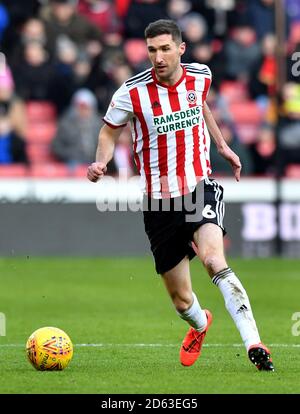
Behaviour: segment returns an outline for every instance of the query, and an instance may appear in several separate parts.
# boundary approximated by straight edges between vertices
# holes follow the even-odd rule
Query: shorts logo
[[[115,105],[114,101],[111,101],[110,105],[112,108],[116,106]]]
[[[186,97],[188,102],[192,104],[196,103],[197,99],[197,95],[195,91],[189,90],[191,91],[187,91],[187,93]]]

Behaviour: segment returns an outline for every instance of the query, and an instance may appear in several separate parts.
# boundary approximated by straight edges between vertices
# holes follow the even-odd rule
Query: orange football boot
[[[207,318],[207,325],[205,329],[200,332],[195,329],[191,326],[188,332],[184,339],[180,349],[180,361],[183,366],[190,366],[194,364],[200,355],[202,346],[207,332],[212,322],[212,315],[209,310],[204,310],[206,314]]]

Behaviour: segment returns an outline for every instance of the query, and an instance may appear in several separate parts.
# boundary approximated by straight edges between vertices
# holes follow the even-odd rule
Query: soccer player
[[[225,231],[223,226],[224,204],[222,200],[223,189],[215,180],[208,178],[212,171],[209,156],[210,138],[209,131],[220,154],[231,164],[236,181],[240,180],[241,164],[239,158],[227,145],[211,113],[206,101],[211,81],[211,71],[206,65],[195,63],[180,63],[186,47],[177,24],[170,20],[159,20],[150,24],[145,31],[145,38],[152,67],[127,80],[115,93],[104,118],[105,124],[100,130],[95,162],[88,167],[87,178],[94,183],[105,175],[108,163],[112,158],[116,141],[125,125],[130,122],[133,138],[134,158],[141,177],[145,201],[144,218],[145,230],[150,242],[157,273],[161,275],[178,315],[190,325],[180,349],[180,360],[183,366],[193,365],[200,355],[203,342],[212,321],[211,311],[202,308],[192,288],[189,261],[197,254],[215,285],[220,289],[225,301],[225,305],[241,335],[250,360],[259,370],[274,371],[269,350],[261,341],[246,291],[233,271],[228,265],[224,255],[223,238]],[[193,210],[202,204],[200,216]]]

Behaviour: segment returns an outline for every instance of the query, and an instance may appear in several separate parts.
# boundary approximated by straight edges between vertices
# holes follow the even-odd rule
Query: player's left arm
[[[222,156],[231,164],[236,180],[239,181],[240,179],[241,170],[242,166],[239,158],[237,154],[233,151],[229,147],[224,139],[220,130],[206,102],[204,102],[203,111],[204,118],[207,126],[216,145],[219,153]]]

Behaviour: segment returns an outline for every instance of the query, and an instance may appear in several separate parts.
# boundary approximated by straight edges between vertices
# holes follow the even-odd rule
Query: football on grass
[[[63,330],[53,327],[43,327],[33,332],[26,342],[26,350],[27,356],[32,365],[38,370],[62,370],[66,368],[72,359],[73,353],[73,346],[70,338]]]

